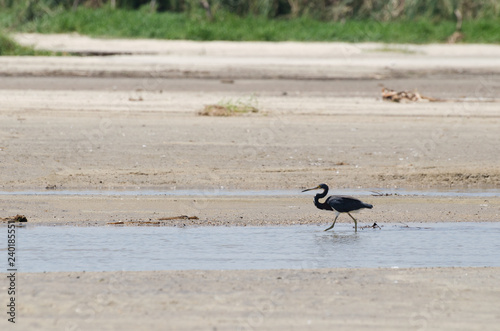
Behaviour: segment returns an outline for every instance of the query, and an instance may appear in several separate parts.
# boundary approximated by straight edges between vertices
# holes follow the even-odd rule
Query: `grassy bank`
[[[0,24],[19,31],[47,33],[59,33],[76,32],[86,35],[108,37],[179,39],[206,40],[265,41],[333,41],[358,42],[415,43],[446,42],[447,38],[455,31],[455,22],[451,20],[433,20],[428,18],[406,19],[391,21],[378,21],[373,19],[349,20],[343,22],[314,20],[306,16],[290,19],[269,19],[262,16],[241,16],[219,11],[212,21],[208,19],[202,13],[194,14],[140,10],[112,9],[108,7],[93,9],[80,7],[75,11],[59,10],[32,20],[20,23],[7,13],[0,14]],[[464,21],[462,30],[464,35],[463,42],[476,43],[500,43],[500,23],[494,17]]]

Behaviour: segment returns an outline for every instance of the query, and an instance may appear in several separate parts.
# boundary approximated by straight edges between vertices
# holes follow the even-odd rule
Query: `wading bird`
[[[328,197],[324,202],[320,202],[319,199],[323,198],[327,195],[329,188],[326,184],[321,184],[316,187],[308,189],[303,190],[302,192],[319,189],[323,189],[324,191],[315,195],[314,200],[315,206],[319,209],[335,211],[336,212],[336,216],[332,225],[328,228],[323,231],[327,231],[333,228],[338,217],[342,213],[346,213],[354,220],[355,224],[355,230],[357,233],[357,221],[350,213],[350,212],[359,210],[365,208],[370,209],[374,207],[370,204],[365,203],[355,198],[349,196],[345,196],[333,195]]]

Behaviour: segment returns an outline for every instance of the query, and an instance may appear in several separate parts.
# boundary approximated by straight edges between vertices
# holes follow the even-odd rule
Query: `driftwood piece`
[[[246,105],[222,105],[214,104],[212,105],[205,105],[203,110],[199,111],[197,115],[204,116],[217,116],[222,117],[237,116],[249,113],[257,113],[258,109],[252,106]]]
[[[109,222],[106,224],[111,225],[134,225],[138,226],[149,225],[159,225],[162,223],[158,221],[118,221],[116,222]]]
[[[180,215],[181,216],[166,217],[160,218],[157,220],[151,220],[147,221],[135,220],[121,221],[109,222],[106,224],[111,225],[133,225],[137,226],[152,225],[159,225],[166,224],[161,222],[162,221],[177,220],[199,220],[198,216],[194,216]]]
[[[200,219],[196,216],[195,216],[179,215],[181,216],[167,217],[159,218],[158,220],[162,221],[171,220],[196,220]]]
[[[4,218],[0,218],[0,222],[5,222],[9,223],[16,222],[28,222],[27,218],[23,215],[21,215],[17,214],[19,215]]]
[[[442,100],[434,98],[421,95],[417,90],[412,92],[407,90],[398,92],[384,87],[382,90],[382,96],[383,100],[402,103],[409,102],[437,102]]]

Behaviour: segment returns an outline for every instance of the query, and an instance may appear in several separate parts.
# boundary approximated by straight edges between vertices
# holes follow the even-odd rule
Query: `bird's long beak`
[[[301,192],[311,191],[309,190],[315,190],[320,188],[318,185],[317,187],[306,189]]]

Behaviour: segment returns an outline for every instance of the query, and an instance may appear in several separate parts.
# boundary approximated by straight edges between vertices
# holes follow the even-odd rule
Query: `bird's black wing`
[[[330,196],[325,202],[335,210],[339,212],[348,212],[364,208],[372,208],[372,205],[364,203],[358,199],[348,196]]]

